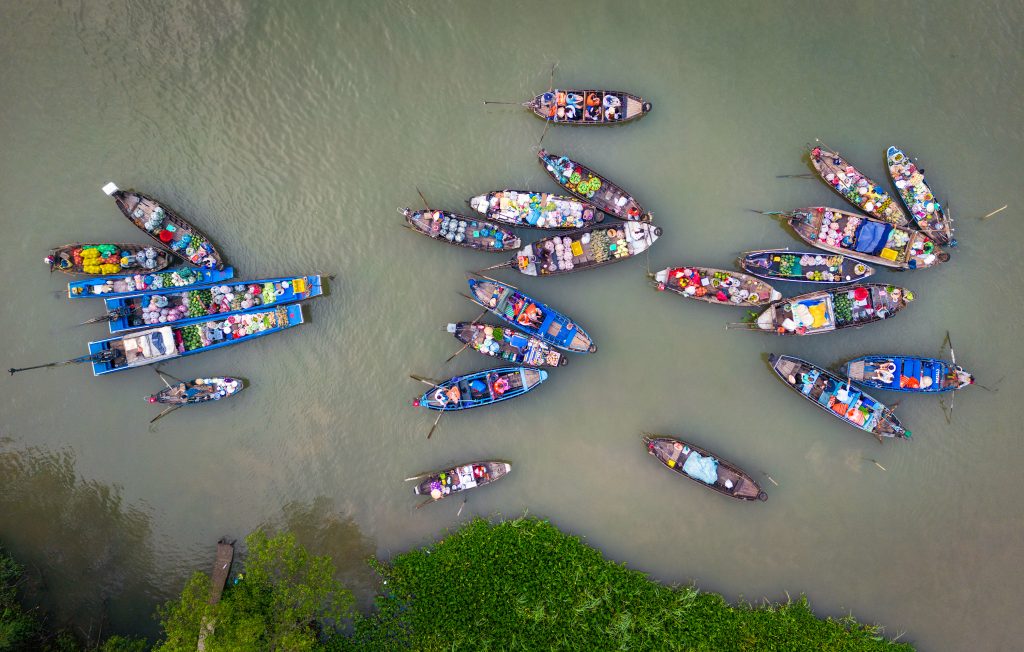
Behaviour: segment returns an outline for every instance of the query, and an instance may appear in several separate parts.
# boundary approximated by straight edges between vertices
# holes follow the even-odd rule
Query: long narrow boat
[[[586,166],[563,155],[556,157],[541,149],[538,153],[539,161],[551,177],[561,186],[580,199],[591,203],[599,210],[623,220],[648,221],[653,219],[652,214],[647,211],[628,193],[619,186]]]
[[[614,125],[631,121],[646,115],[652,108],[651,103],[638,96],[626,92],[603,90],[579,90],[555,89],[538,95],[522,105],[539,117],[553,123],[585,126]]]
[[[521,239],[510,229],[500,225],[447,211],[439,211],[424,210],[416,211],[406,208],[400,210],[412,230],[436,240],[450,244],[488,252],[498,252],[517,249],[521,246]]]
[[[513,286],[494,280],[470,275],[467,280],[470,288],[469,298],[511,325],[551,345],[563,350],[580,353],[596,353],[597,346],[586,332],[568,317],[531,297],[524,294]]]
[[[767,495],[750,475],[735,465],[691,443],[670,437],[643,435],[643,441],[651,455],[655,457],[665,466],[678,474],[719,493],[742,501],[767,500]]]
[[[832,283],[854,283],[862,281],[874,274],[875,269],[863,262],[843,255],[824,255],[818,252],[803,252],[784,249],[764,249],[744,252],[737,262],[744,271],[765,279],[821,284]]]
[[[56,270],[69,274],[100,276],[122,273],[153,273],[164,269],[178,258],[169,251],[158,247],[121,243],[71,243],[52,249],[44,260],[49,266],[51,271]]]
[[[127,219],[154,239],[193,265],[209,269],[221,269],[225,266],[221,256],[208,237],[193,225],[169,208],[151,197],[133,190],[121,190],[111,182],[102,187],[103,192],[114,199],[118,207]]]
[[[89,354],[96,358],[92,363],[93,373],[97,376],[200,353],[244,342],[289,328],[304,322],[301,304],[279,305],[273,310],[256,309],[222,319],[211,319],[202,323],[174,326],[165,325],[160,327],[126,334],[98,341],[88,342]]]
[[[845,374],[856,382],[870,388],[913,393],[941,393],[953,391],[972,385],[975,381],[973,376],[955,363],[939,359],[915,356],[885,355],[866,355],[847,362],[844,368]]]
[[[605,216],[592,205],[569,196],[538,192],[506,189],[475,196],[467,200],[471,208],[497,222],[518,227],[553,229],[574,229],[602,222]]]
[[[414,494],[430,496],[436,501],[446,498],[453,494],[486,485],[499,480],[510,472],[512,466],[506,462],[496,461],[479,461],[459,465],[452,468],[430,473],[414,487]]]
[[[112,334],[168,323],[185,324],[200,322],[215,316],[221,318],[241,313],[254,308],[285,304],[308,299],[322,295],[323,291],[320,275],[281,277],[237,282],[231,285],[217,285],[186,290],[163,290],[142,295],[106,299],[105,303],[109,317],[109,329]]]
[[[868,178],[837,153],[818,147],[810,149],[810,162],[824,182],[837,193],[853,205],[868,214],[896,226],[908,226],[912,223],[900,206],[885,190],[881,185]]]
[[[511,363],[537,367],[556,367],[568,364],[568,357],[554,349],[548,344],[535,337],[512,328],[472,322],[461,322],[447,324],[447,331],[455,336],[460,341],[482,354],[504,360]]]
[[[440,411],[460,411],[497,403],[517,397],[530,391],[549,378],[546,371],[529,367],[502,367],[453,377],[438,384],[413,402],[414,406]]]
[[[904,428],[891,409],[853,385],[851,381],[804,360],[786,355],[773,354],[769,354],[769,362],[777,375],[792,389],[808,400],[835,417],[856,428],[873,434],[881,441],[882,437],[897,438],[910,438],[912,433]]]
[[[68,297],[72,299],[87,298],[111,298],[129,296],[171,288],[184,288],[208,285],[231,279],[235,273],[232,267],[216,270],[183,267],[172,270],[167,270],[157,273],[145,273],[117,275],[73,281],[68,283]]]
[[[728,270],[690,266],[685,267],[670,267],[659,271],[653,275],[654,286],[660,291],[668,290],[686,298],[695,299],[715,304],[739,306],[763,306],[781,298],[782,294],[767,283],[750,275]]]
[[[766,308],[756,319],[752,326],[757,329],[785,335],[809,335],[825,333],[846,328],[858,327],[892,317],[914,299],[912,292],[903,288],[882,284],[868,283],[821,290],[777,301]]]
[[[600,267],[638,255],[648,250],[662,233],[661,228],[648,223],[633,222],[591,226],[565,234],[554,235],[524,246],[510,264],[520,272],[530,276],[550,276]]]
[[[901,150],[894,146],[889,146],[886,153],[887,168],[904,205],[921,230],[925,232],[942,245],[956,246],[951,219],[940,202],[936,199],[924,176],[924,172]]]
[[[800,238],[815,247],[886,267],[904,270],[932,267],[949,260],[949,254],[942,250],[928,234],[909,228],[894,226],[883,221],[831,208],[818,206],[803,208],[788,212],[774,213],[788,218],[788,223]]]
[[[242,391],[246,385],[242,380],[229,377],[207,377],[180,382],[165,388],[146,398],[151,403],[157,403],[171,405],[191,405],[214,401],[233,396]]]

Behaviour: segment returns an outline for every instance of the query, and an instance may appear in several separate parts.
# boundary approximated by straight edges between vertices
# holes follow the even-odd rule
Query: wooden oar
[[[779,485],[767,472],[762,472],[764,476],[776,486],[780,486]]]
[[[479,273],[492,270],[507,268],[512,268],[515,263],[515,259],[513,259],[508,261],[477,270],[475,273]]]
[[[428,433],[427,437],[428,441],[432,436],[437,427],[440,420],[447,410],[441,409],[439,412],[438,416],[433,424],[431,429]]]
[[[150,421],[149,424],[151,424],[158,420],[167,414],[181,407],[186,404],[179,404],[173,405],[165,409]]]
[[[119,307],[119,308],[111,310],[104,314],[96,316],[78,324],[78,326],[91,324],[106,321],[111,322],[123,316],[127,316],[128,309],[124,307]]]
[[[424,383],[433,387],[437,387],[440,383],[437,382],[430,379],[427,379],[421,376],[413,374],[410,374],[409,377],[414,380]]]
[[[464,499],[458,511],[456,516],[459,517],[461,514],[465,506],[468,499]]]
[[[105,362],[113,359],[113,351],[106,350],[95,354],[91,354],[63,361],[49,363],[22,368],[9,368],[8,372],[12,375],[18,372],[36,369],[61,366],[72,364],[80,364],[90,362]]]
[[[423,194],[418,187],[416,189],[424,204],[427,210],[429,211],[431,210],[428,203]]]
[[[426,505],[431,503],[433,502],[437,502],[436,500],[432,498],[428,498],[427,500],[417,505],[415,509],[419,509]]]
[[[485,105],[522,105],[522,102],[498,101],[488,101],[486,100],[482,102]]]
[[[789,178],[808,179],[814,179],[819,178],[816,176],[809,173],[804,173],[800,174],[777,175],[776,178],[779,179]]]
[[[433,472],[427,472],[422,474],[404,479],[404,483],[405,482],[421,479],[428,476],[432,475]]]
[[[454,354],[447,358],[444,364],[446,364],[469,347],[473,340],[470,340]],[[471,323],[474,323],[483,318],[489,311],[486,309],[478,315]]]
[[[876,466],[880,469],[884,471],[887,471],[887,469],[875,460],[870,458],[862,457],[862,460],[865,460],[870,461]]]
[[[1008,205],[1004,205],[1004,206],[989,213],[979,219],[983,221],[988,219],[1008,208]]]
[[[756,209],[747,209],[752,212],[763,215],[772,216],[778,216],[789,217],[790,215],[789,213],[777,211],[763,211]]]

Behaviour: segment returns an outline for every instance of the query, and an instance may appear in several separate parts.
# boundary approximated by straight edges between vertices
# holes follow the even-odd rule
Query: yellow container
[[[899,255],[897,251],[890,248],[883,248],[879,255],[881,257],[891,261],[895,261]]]

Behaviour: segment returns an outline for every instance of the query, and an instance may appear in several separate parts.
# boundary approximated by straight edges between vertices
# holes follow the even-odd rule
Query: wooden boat
[[[653,275],[654,286],[660,291],[668,290],[684,297],[721,305],[745,306],[749,307],[766,305],[781,298],[782,294],[767,283],[750,275],[728,270],[689,266],[687,267],[670,267],[659,271]]]
[[[588,334],[571,319],[533,298],[524,294],[513,286],[495,280],[469,275],[468,280],[470,291],[469,298],[511,325],[551,345],[563,350],[580,353],[596,353],[597,347]]]
[[[538,386],[548,378],[547,371],[529,367],[504,367],[477,372],[462,376],[456,376],[438,384],[413,402],[414,406],[440,411],[459,411],[497,403],[517,397],[528,392]]]
[[[506,189],[475,196],[468,200],[471,208],[497,222],[518,227],[553,229],[575,229],[602,222],[605,216],[592,205],[569,196],[538,192]]]
[[[568,364],[568,358],[535,336],[528,335],[512,328],[472,322],[461,322],[447,324],[447,331],[471,348],[485,355],[502,359],[512,363],[536,367],[556,367]]]
[[[900,206],[885,190],[881,185],[868,178],[837,153],[818,147],[810,149],[810,162],[824,182],[847,201],[866,213],[896,226],[908,226],[912,223]]]
[[[278,306],[274,309],[255,309],[223,319],[210,319],[204,322],[177,326],[166,325],[146,330],[129,333],[98,341],[89,342],[88,347],[94,375],[98,376],[225,347],[281,331],[304,322],[300,303]]]
[[[493,223],[447,211],[436,211],[426,210],[416,211],[406,208],[400,210],[413,230],[439,241],[458,246],[489,252],[498,252],[517,249],[522,245],[520,238],[509,228]]]
[[[661,228],[648,223],[628,222],[592,226],[565,234],[554,235],[524,246],[510,265],[522,273],[531,276],[550,276],[600,267],[638,255],[649,249],[662,233]]]
[[[810,335],[830,332],[845,328],[858,327],[892,317],[914,299],[912,292],[903,288],[883,284],[867,283],[820,290],[777,301],[766,308],[755,320],[754,328],[774,332],[783,335]]]
[[[208,377],[185,381],[169,386],[147,398],[150,403],[157,403],[171,405],[190,405],[214,401],[233,396],[242,391],[245,386],[243,380],[227,377]]]
[[[161,290],[167,288],[184,288],[208,285],[231,279],[234,274],[233,268],[229,267],[219,270],[200,269],[189,267],[184,267],[172,270],[167,270],[157,273],[124,274],[73,281],[68,284],[68,297],[72,299],[87,298],[111,298],[128,296]]]
[[[903,151],[894,146],[889,146],[886,153],[887,166],[892,180],[904,205],[921,230],[943,245],[956,246],[951,219],[940,202],[936,199],[921,170],[916,165]]]
[[[165,246],[191,264],[208,269],[221,269],[225,266],[220,254],[206,235],[167,206],[148,196],[133,190],[120,190],[112,181],[102,188],[103,192],[112,197],[125,217],[155,240]]]
[[[56,270],[69,274],[104,276],[120,273],[152,273],[165,269],[173,261],[177,260],[176,256],[167,250],[158,247],[123,243],[71,243],[52,249],[44,260],[49,266],[51,271]]]
[[[882,221],[827,207],[808,207],[785,213],[777,213],[788,218],[788,223],[800,238],[815,247],[886,267],[898,269],[918,269],[932,267],[949,260],[949,254],[941,250],[928,234],[908,228],[894,226]]]
[[[874,274],[875,269],[863,262],[843,255],[825,255],[815,252],[791,251],[787,249],[764,249],[745,252],[737,262],[744,271],[759,277],[767,279],[819,284],[834,283],[854,283],[862,281]]]
[[[924,393],[940,393],[953,391],[972,385],[975,381],[972,375],[954,363],[939,359],[915,356],[866,355],[847,362],[843,370],[849,378],[862,385],[871,388],[903,392]]]
[[[609,125],[621,124],[643,117],[651,110],[652,105],[638,96],[626,92],[601,90],[575,90],[555,89],[538,95],[523,105],[539,117],[553,123],[586,126]]]
[[[141,295],[106,299],[105,304],[108,311],[110,333],[117,333],[166,323],[185,324],[201,322],[215,316],[221,318],[242,313],[254,308],[285,304],[309,299],[323,294],[320,275],[296,277],[281,277],[237,282],[236,284],[193,288],[189,290],[163,290]]]
[[[873,434],[881,441],[882,437],[897,438],[910,438],[912,433],[904,428],[891,409],[853,385],[851,381],[804,360],[786,355],[769,354],[769,362],[777,375],[791,388],[823,410],[854,427]]]
[[[555,157],[542,148],[538,153],[539,161],[556,183],[580,199],[591,203],[600,211],[624,220],[649,221],[654,218],[633,197],[619,186],[587,167],[564,156]]]
[[[430,496],[435,501],[441,500],[459,492],[479,487],[497,481],[509,473],[511,469],[511,465],[505,462],[497,461],[478,461],[464,464],[430,474],[414,487],[414,494]]]
[[[728,461],[715,457],[707,451],[691,443],[668,437],[644,435],[642,440],[647,446],[648,452],[668,468],[678,474],[719,493],[743,501],[759,500],[763,501],[767,500],[767,495],[750,475]]]

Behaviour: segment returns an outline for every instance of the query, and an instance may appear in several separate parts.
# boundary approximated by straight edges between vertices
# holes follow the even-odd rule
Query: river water
[[[846,3],[567,3],[385,2],[311,3],[59,1],[0,5],[0,137],[0,213],[4,367],[79,356],[106,329],[74,326],[100,309],[55,295],[67,280],[40,263],[49,246],[76,240],[142,241],[99,188],[109,180],[152,193],[202,226],[244,278],[306,273],[335,274],[329,295],[307,306],[308,323],[290,332],[165,366],[177,376],[225,374],[247,378],[252,387],[226,404],[180,411],[147,428],[155,410],[141,399],[160,385],[148,369],[94,379],[83,366],[40,371],[0,379],[0,540],[33,569],[37,599],[83,631],[154,634],[153,607],[177,591],[189,571],[209,568],[218,536],[240,536],[260,525],[291,527],[317,551],[331,553],[364,603],[375,587],[362,559],[389,556],[430,541],[474,515],[539,515],[653,577],[755,602],[806,593],[819,615],[854,614],[926,649],[1009,649],[1024,636],[1018,610],[1024,508],[1011,489],[1024,458],[1015,406],[1023,274],[1018,255],[1023,199],[1016,172],[1022,145],[1022,5],[1018,2]],[[445,416],[432,440],[424,439],[435,414],[409,407],[422,388],[408,373],[441,377],[489,366],[473,351],[442,364],[459,347],[443,326],[479,313],[465,298],[463,272],[499,262],[495,257],[436,244],[399,228],[398,206],[418,206],[420,187],[432,205],[463,211],[466,197],[498,187],[554,188],[534,158],[543,123],[517,107],[482,105],[483,100],[523,100],[546,88],[555,61],[556,84],[626,88],[654,101],[651,115],[622,129],[548,129],[545,148],[573,154],[634,192],[665,230],[649,256],[652,269],[685,262],[727,268],[742,249],[799,244],[778,222],[746,211],[841,203],[819,182],[775,177],[806,172],[802,146],[818,137],[882,180],[884,148],[896,143],[920,158],[932,184],[954,209],[961,243],[949,264],[922,272],[875,277],[910,287],[919,299],[894,320],[839,335],[786,339],[724,329],[742,313],[651,291],[643,259],[549,280],[496,273],[573,316],[596,338],[599,353],[575,357],[532,394],[496,408]],[[948,329],[959,360],[996,393],[975,386],[959,394],[950,425],[935,398],[906,397],[898,409],[914,440],[880,444],[800,401],[767,367],[765,354],[776,350],[830,365],[867,352],[937,354]],[[638,440],[643,430],[677,433],[752,471],[771,496],[766,504],[734,504],[660,469]],[[499,484],[455,500],[418,510],[405,476],[480,457],[510,459],[514,472]],[[1006,204],[1011,208],[985,222],[975,218]]]

